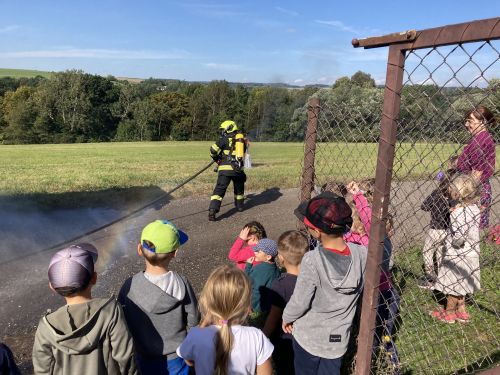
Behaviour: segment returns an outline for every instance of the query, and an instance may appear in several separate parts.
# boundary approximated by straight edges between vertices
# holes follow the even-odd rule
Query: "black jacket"
[[[450,226],[450,202],[440,189],[435,189],[424,201],[421,206],[422,211],[430,212],[431,219],[430,226],[431,229],[443,230],[447,230]]]

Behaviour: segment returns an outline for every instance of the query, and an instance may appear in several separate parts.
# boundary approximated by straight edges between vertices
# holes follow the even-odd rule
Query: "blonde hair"
[[[465,204],[469,204],[476,203],[479,197],[479,182],[475,178],[470,175],[460,174],[453,179],[450,184],[449,188],[451,197],[457,200],[461,203]]]
[[[155,266],[164,265],[167,261],[169,262],[175,255],[176,251],[175,251],[168,253],[155,253],[151,251],[150,251],[140,244],[142,250],[142,254],[146,261],[152,265]],[[148,246],[154,246],[150,241],[144,240]]]
[[[368,178],[370,179],[365,179],[361,181],[358,183],[359,189],[363,191],[365,193],[363,194],[369,203],[371,204],[373,203],[373,199],[375,187],[375,179],[373,178]]]
[[[309,248],[309,242],[306,236],[302,232],[295,230],[290,230],[281,234],[278,240],[278,252],[290,265],[294,266],[298,266],[301,262],[302,258]]]
[[[325,192],[325,191],[333,193],[343,197],[346,197],[347,193],[347,189],[344,183],[331,180],[333,181],[329,181],[321,186],[321,192]]]
[[[352,212],[352,218],[353,222],[350,228],[351,232],[356,233],[362,236],[367,234],[365,230],[364,226],[359,215],[359,213],[355,204],[354,201],[349,202]]]
[[[251,299],[251,292],[250,281],[244,272],[233,265],[224,265],[218,267],[211,273],[206,282],[201,293],[199,305],[202,316],[201,327],[206,327],[212,325],[220,326],[217,336],[216,343],[216,361],[214,374],[219,375],[227,375],[230,355],[233,344],[233,337],[230,326],[244,323],[250,311]]]

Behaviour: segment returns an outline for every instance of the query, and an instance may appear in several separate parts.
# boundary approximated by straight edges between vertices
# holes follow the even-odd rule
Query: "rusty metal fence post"
[[[301,184],[300,202],[302,202],[311,198],[311,193],[314,187],[314,168],[316,148],[317,133],[317,129],[320,107],[319,98],[312,98],[309,100],[308,111],[308,115],[307,128],[305,137],[304,156],[304,161]]]
[[[384,105],[381,123],[381,133],[379,145],[375,178],[375,187],[372,211],[372,221],[365,276],[365,282],[362,303],[360,329],[358,339],[358,348],[355,373],[359,375],[366,374],[370,372],[376,315],[379,295],[380,265],[382,261],[383,244],[385,233],[385,223],[388,209],[396,138],[397,124],[400,108],[405,52],[396,46],[391,46],[389,50],[387,69],[387,76],[384,97]]]

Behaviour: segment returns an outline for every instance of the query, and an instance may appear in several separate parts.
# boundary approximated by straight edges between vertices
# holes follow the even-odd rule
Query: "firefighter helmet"
[[[231,120],[225,120],[227,121],[222,122],[220,126],[220,129],[227,133],[231,133],[237,131],[238,129],[238,128],[235,122]]]

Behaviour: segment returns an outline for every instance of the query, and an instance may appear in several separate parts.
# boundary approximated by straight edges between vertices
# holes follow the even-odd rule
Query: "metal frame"
[[[500,39],[500,17],[487,19],[417,31],[413,30],[381,36],[352,40],[352,46],[368,49],[389,46],[383,110],[375,179],[375,188],[372,212],[372,222],[365,275],[365,282],[361,313],[361,322],[358,340],[355,374],[362,375],[370,373],[376,314],[379,294],[379,276],[383,250],[383,244],[390,194],[396,139],[398,118],[400,112],[401,94],[403,81],[405,57],[407,51],[442,46]],[[301,188],[301,201],[309,199],[314,185],[314,166],[318,118],[320,106],[318,98],[312,98],[309,103],[308,123],[305,141],[304,160]]]
[[[379,294],[378,286],[379,282],[380,264],[382,259],[385,224],[389,203],[398,119],[400,111],[401,96],[405,57],[407,51],[412,50],[458,44],[500,39],[500,17],[495,18],[453,25],[413,32],[408,32],[360,40],[353,40],[354,47],[372,48],[390,45],[389,49],[383,111],[375,180],[375,188],[372,212],[372,223],[365,276],[365,284],[362,303],[361,320],[356,361],[355,374],[362,375],[370,373],[376,314]]]

